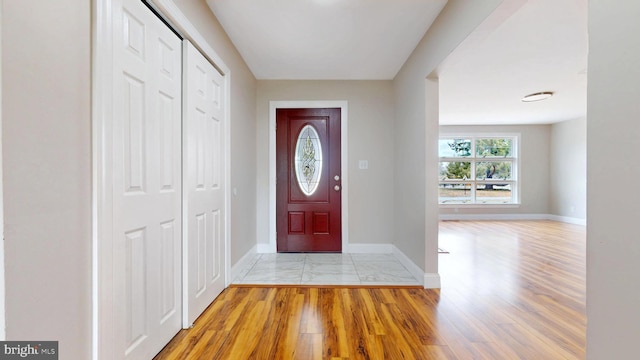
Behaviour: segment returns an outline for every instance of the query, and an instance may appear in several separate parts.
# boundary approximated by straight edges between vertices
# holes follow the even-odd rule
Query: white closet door
[[[138,0],[114,1],[114,73],[113,94],[114,108],[113,131],[113,230],[114,238],[113,259],[114,293],[115,359],[150,359],[163,348],[181,328],[181,133],[181,59],[181,40],[146,7]]]
[[[224,78],[204,56],[191,44],[185,40],[183,47],[184,79],[183,92],[183,151],[184,215],[183,222],[185,227],[183,236],[186,240],[183,257],[186,292],[184,302],[184,326],[189,327],[202,312],[220,293],[225,287],[225,167],[224,158],[225,140]]]

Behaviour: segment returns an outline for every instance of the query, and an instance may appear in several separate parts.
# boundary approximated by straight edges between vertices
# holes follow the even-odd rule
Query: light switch
[[[366,170],[364,169],[368,169],[368,160],[359,160],[359,169]]]

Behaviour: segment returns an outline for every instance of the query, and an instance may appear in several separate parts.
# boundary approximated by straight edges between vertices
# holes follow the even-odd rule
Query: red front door
[[[338,107],[329,109],[276,109],[277,184],[276,189],[277,248],[278,252],[341,252],[342,239],[341,232],[341,156],[340,151],[341,141],[340,120],[341,111]]]

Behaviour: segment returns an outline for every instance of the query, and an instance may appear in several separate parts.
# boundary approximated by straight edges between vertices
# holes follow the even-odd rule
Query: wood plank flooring
[[[196,322],[193,329],[181,331],[155,359],[392,359],[583,359],[585,355],[585,227],[548,221],[486,222],[441,222],[439,246],[450,253],[439,255],[439,272],[442,278],[442,290],[396,288],[233,287],[226,289]]]

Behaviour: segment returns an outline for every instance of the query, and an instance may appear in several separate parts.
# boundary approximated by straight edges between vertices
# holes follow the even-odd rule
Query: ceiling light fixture
[[[546,92],[539,92],[531,94],[525,96],[520,100],[523,102],[532,102],[541,101],[549,98],[554,95],[554,92],[548,91],[544,91]]]

